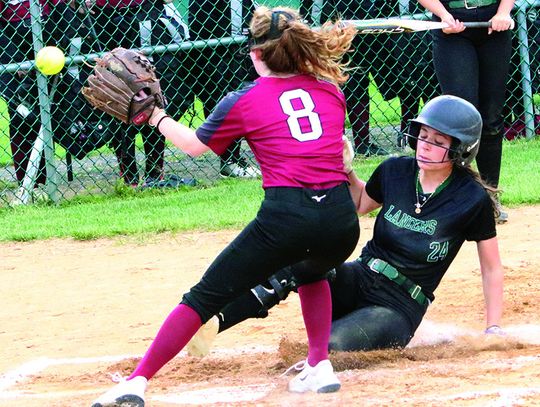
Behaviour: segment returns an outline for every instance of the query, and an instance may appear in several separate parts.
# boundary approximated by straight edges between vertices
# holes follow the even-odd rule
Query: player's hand
[[[149,126],[155,127],[163,117],[167,115],[164,109],[155,106],[149,117],[148,122]],[[142,88],[138,93],[134,95],[133,99],[138,102],[143,101],[151,96]]]
[[[514,21],[509,14],[496,14],[491,20],[491,26],[488,31],[488,34],[490,34],[494,31],[504,31],[513,29],[515,25]]]
[[[165,111],[166,110],[156,107],[153,111],[148,121],[148,124],[153,127],[156,127],[159,122],[163,117],[168,116]]]
[[[496,325],[492,325],[485,329],[484,333],[487,335],[505,336],[506,334],[502,328],[500,326]]]
[[[443,29],[442,31],[446,34],[453,34],[461,32],[465,30],[465,27],[463,23],[457,19],[453,19],[455,18],[450,14],[449,14],[440,20],[448,25],[448,27]]]
[[[352,165],[355,153],[354,154],[354,149],[351,142],[350,141],[347,137],[348,136],[343,135],[342,138],[344,143],[343,150],[343,161],[344,169],[347,174],[349,174],[353,171],[353,167]]]
[[[76,12],[83,15],[88,13],[92,14],[96,14],[93,8],[96,4],[96,0],[71,0],[69,3],[70,7],[76,10]]]

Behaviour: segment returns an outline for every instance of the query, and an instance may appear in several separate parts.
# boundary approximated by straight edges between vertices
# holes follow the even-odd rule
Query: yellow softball
[[[45,75],[53,75],[57,74],[61,71],[65,64],[65,56],[62,50],[54,46],[46,46],[39,51],[36,56],[35,61],[36,66],[39,71]]]

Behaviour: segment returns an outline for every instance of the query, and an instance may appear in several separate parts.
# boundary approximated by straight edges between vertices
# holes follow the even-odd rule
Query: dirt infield
[[[227,405],[287,406],[291,405],[426,406],[540,406],[540,284],[538,278],[540,267],[540,206],[510,209],[510,222],[498,228],[502,257],[505,270],[505,309],[503,325],[509,334],[504,338],[487,338],[480,334],[484,326],[481,281],[475,245],[466,244],[436,293],[437,297],[411,346],[403,350],[395,350],[331,355],[343,385],[341,392],[325,395],[293,395],[286,392],[287,377],[279,377],[287,367],[303,358],[305,337],[297,295],[292,295],[264,320],[250,320],[218,337],[210,355],[201,360],[181,354],[151,381],[147,394],[147,406]],[[143,238],[86,241],[59,240],[1,245],[0,282],[0,350],[0,406],[88,406],[93,399],[112,385],[109,373],[127,374],[150,343],[166,315],[177,304],[183,292],[196,282],[207,265],[236,233],[232,230],[212,233],[164,234]],[[373,219],[363,217],[361,221],[362,234],[358,250],[372,234]]]

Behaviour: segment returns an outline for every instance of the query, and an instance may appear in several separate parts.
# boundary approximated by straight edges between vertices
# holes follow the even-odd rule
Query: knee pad
[[[254,295],[258,300],[266,311],[277,304],[282,300],[286,299],[291,290],[296,290],[296,283],[291,273],[286,271],[280,271],[269,278],[269,279],[266,283],[257,286],[251,290]]]

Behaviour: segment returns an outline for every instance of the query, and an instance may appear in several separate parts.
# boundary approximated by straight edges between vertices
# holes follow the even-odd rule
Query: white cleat
[[[227,177],[236,178],[256,178],[261,176],[261,173],[259,169],[246,163],[239,164],[237,163],[229,162],[223,166],[220,171],[220,175],[225,178]]]
[[[301,372],[288,383],[288,391],[296,393],[302,393],[310,391],[320,393],[324,393],[337,392],[341,386],[340,382],[334,372],[330,362],[327,358],[326,360],[321,361],[314,367],[310,366],[307,361],[300,362],[292,367],[296,370],[301,370]]]
[[[145,407],[144,395],[147,384],[147,379],[142,376],[137,376],[130,380],[122,379],[118,384],[94,401],[91,406],[94,407]]]

